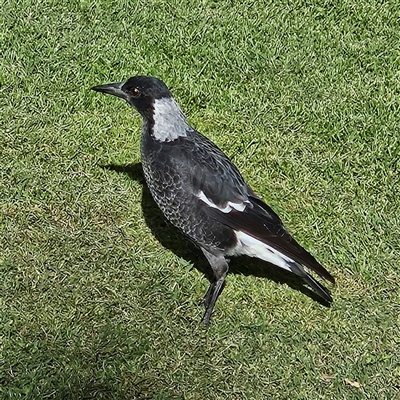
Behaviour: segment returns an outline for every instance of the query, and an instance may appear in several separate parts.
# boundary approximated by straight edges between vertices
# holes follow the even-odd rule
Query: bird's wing
[[[285,228],[279,216],[253,192],[245,182],[239,171],[218,147],[206,138],[202,136],[200,144],[195,143],[192,154],[196,156],[187,164],[191,166],[192,188],[194,193],[201,201],[200,203],[207,214],[236,231],[241,231],[257,239],[274,248],[286,256],[316,272],[320,276],[334,283],[334,279],[328,271],[309,253],[298,244]]]
[[[196,195],[200,192],[204,200],[211,199],[212,203],[223,209],[228,206],[228,203],[237,204],[241,204],[247,200],[248,187],[243,178],[238,170],[225,154],[211,141],[198,133],[200,139],[192,142],[189,154],[192,158],[188,162],[190,169],[191,184]]]
[[[233,209],[228,212],[224,212],[218,208],[208,207],[206,212],[215,219],[227,225],[236,231],[241,231],[255,238],[277,250],[286,256],[312,270],[322,277],[334,283],[334,279],[330,273],[309,253],[301,246],[294,239],[285,228],[279,218],[270,207],[257,197],[249,196],[248,203],[243,211],[237,209]]]

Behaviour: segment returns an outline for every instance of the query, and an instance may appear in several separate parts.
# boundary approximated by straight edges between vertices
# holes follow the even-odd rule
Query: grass
[[[399,332],[400,299],[399,128],[400,95],[398,7],[394,2],[344,0],[336,3],[296,1],[273,2],[189,1],[51,1],[9,0],[2,4],[0,47],[2,57],[0,76],[1,115],[0,224],[0,398],[9,399],[400,399]],[[199,324],[203,310],[198,303],[209,283],[194,266],[197,257],[180,235],[161,220],[138,174],[140,118],[122,101],[90,92],[90,86],[124,79],[136,74],[153,74],[168,83],[193,125],[216,142],[233,159],[253,188],[277,211],[296,238],[320,260],[337,279],[332,309],[324,308],[300,291],[292,289],[291,279],[274,274],[264,265],[265,276],[245,272],[248,260],[235,261],[242,268],[230,275],[209,330]]]

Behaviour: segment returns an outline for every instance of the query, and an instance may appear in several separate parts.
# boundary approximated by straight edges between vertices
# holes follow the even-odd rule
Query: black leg
[[[212,295],[213,295],[215,288],[215,281],[213,280],[210,284],[210,285],[203,299],[203,303],[205,308],[207,309],[210,303]]]
[[[206,310],[202,320],[208,326],[216,302],[224,286],[225,279],[228,271],[228,265],[223,254],[215,255],[210,253],[204,249],[202,249],[203,252],[211,266],[213,271],[213,280],[210,285],[204,298],[204,303]]]

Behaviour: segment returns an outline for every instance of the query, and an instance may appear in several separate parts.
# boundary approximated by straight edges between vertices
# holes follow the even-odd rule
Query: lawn
[[[0,399],[188,399],[400,399],[400,49],[399,6],[396,2],[358,1],[323,2],[204,1],[60,1],[4,0],[1,9],[0,129]],[[204,308],[198,303],[208,287],[201,255],[173,228],[165,222],[149,196],[139,165],[140,117],[121,100],[89,91],[93,85],[123,80],[137,74],[155,75],[166,82],[194,126],[214,141],[232,158],[254,190],[277,211],[292,234],[336,277],[333,306],[327,309],[310,297],[292,277],[276,272],[270,266],[244,258],[232,261],[232,271],[208,329],[200,323]]]

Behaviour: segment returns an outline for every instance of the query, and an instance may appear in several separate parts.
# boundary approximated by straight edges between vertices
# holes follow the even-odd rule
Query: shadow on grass
[[[162,213],[154,201],[145,182],[141,162],[136,164],[118,165],[105,165],[101,167],[105,169],[127,174],[132,179],[137,181],[142,184],[142,208],[145,220],[152,233],[163,246],[171,250],[178,256],[183,258],[192,264],[210,280],[212,276],[211,269],[202,253],[189,239],[185,238],[186,243],[182,243],[182,233],[165,219]],[[295,275],[280,269],[266,262],[246,257],[236,257],[231,260],[230,265],[230,273],[255,276],[272,280],[280,284],[285,284],[294,289],[301,292],[324,306],[328,307],[331,305],[321,298],[310,289],[303,284],[301,279]]]

